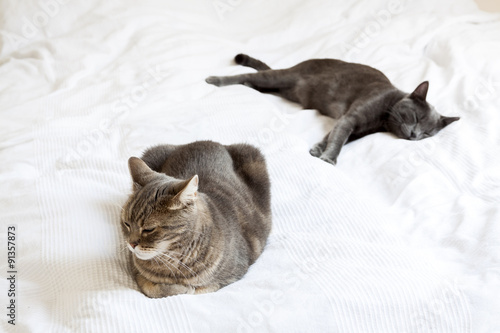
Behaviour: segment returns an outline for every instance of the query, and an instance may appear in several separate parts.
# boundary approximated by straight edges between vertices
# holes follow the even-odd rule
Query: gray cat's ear
[[[180,191],[170,201],[168,208],[173,210],[182,208],[195,202],[197,198],[198,194],[198,188],[199,180],[198,175],[195,175],[188,180],[184,181],[179,185]]]
[[[129,170],[134,184],[134,190],[139,189],[144,186],[154,178],[155,172],[149,168],[145,162],[140,159],[136,157],[130,157],[128,161]]]
[[[442,127],[440,128],[443,128],[452,123],[460,119],[460,117],[452,117],[440,116],[440,122]]]
[[[428,81],[424,81],[411,93],[410,97],[413,98],[424,100],[426,100],[426,98],[429,86],[429,82]]]

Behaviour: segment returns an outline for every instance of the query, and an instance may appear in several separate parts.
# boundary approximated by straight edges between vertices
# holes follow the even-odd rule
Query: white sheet
[[[194,1],[5,1],[0,2],[1,23],[0,74],[0,179],[2,186],[0,205],[2,245],[7,241],[7,225],[16,224],[16,326],[7,323],[8,280],[1,278],[2,331],[23,332],[491,332],[499,331],[500,164],[499,160],[500,16],[480,12],[471,0],[418,1],[256,1],[232,0]],[[272,182],[273,230],[264,253],[243,279],[213,294],[177,296],[153,301],[140,293],[127,271],[127,253],[118,227],[120,209],[130,190],[126,160],[157,143],[184,143],[207,138],[224,143],[248,142],[259,146],[266,155]],[[252,69],[235,66],[231,58],[242,51],[280,69],[310,58],[329,57],[368,64],[382,70],[399,88],[410,92],[421,81],[430,80],[429,99],[442,114],[463,117],[434,138],[412,143],[379,133],[345,146],[335,167],[310,156],[307,150],[327,132],[333,122],[314,111],[241,86],[218,88],[205,84],[205,76],[248,72]],[[1,246],[1,273],[7,277],[7,248]]]

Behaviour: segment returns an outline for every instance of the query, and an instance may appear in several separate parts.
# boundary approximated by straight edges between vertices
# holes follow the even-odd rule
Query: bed
[[[243,0],[179,1],[6,1],[0,1],[0,165],[1,267],[0,292],[3,310],[0,330],[7,332],[287,332],[500,332],[500,47],[500,14],[481,11],[473,0],[418,1],[400,0],[352,1],[327,0],[247,1]],[[272,184],[273,229],[263,254],[242,279],[214,293],[151,299],[142,294],[128,272],[126,244],[119,227],[120,210],[132,188],[126,160],[159,143],[182,144],[198,140],[212,140],[227,144],[245,142],[259,147],[266,157]],[[380,132],[345,145],[335,167],[309,155],[309,149],[326,134],[334,122],[313,110],[302,110],[299,105],[241,86],[218,88],[204,83],[207,76],[245,73],[253,70],[235,65],[232,58],[242,51],[279,69],[313,58],[335,58],[367,64],[383,71],[399,89],[410,92],[422,81],[431,81],[427,98],[442,115],[462,117],[433,138],[411,142]]]

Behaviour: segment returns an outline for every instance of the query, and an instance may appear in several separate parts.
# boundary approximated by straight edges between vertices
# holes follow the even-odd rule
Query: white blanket
[[[70,1],[66,0],[0,1],[0,211],[1,231],[0,330],[11,332],[444,332],[500,332],[500,112],[500,16],[479,11],[472,0],[386,0],[366,1],[314,0]],[[126,160],[159,143],[179,144],[204,139],[229,143],[248,142],[258,146],[266,156],[272,183],[273,230],[263,253],[242,280],[211,294],[149,299],[140,292],[128,272],[126,244],[119,227],[119,212],[131,189]],[[218,88],[204,83],[205,76],[253,72],[248,68],[234,65],[231,58],[242,51],[279,69],[312,58],[335,58],[367,64],[383,71],[399,89],[410,92],[423,80],[430,80],[428,99],[442,115],[462,117],[434,137],[413,143],[383,133],[371,135],[345,146],[335,167],[309,155],[308,150],[333,126],[330,119],[282,99],[241,86]],[[15,259],[12,268],[8,263],[8,226],[15,226]],[[9,321],[10,303],[15,305],[13,326]],[[13,274],[15,296],[9,294]]]

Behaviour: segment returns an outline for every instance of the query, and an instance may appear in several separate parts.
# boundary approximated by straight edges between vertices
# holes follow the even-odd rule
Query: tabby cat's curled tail
[[[261,61],[251,57],[245,54],[237,54],[234,59],[237,64],[253,68],[259,71],[262,70],[270,70],[271,68],[266,64]]]

